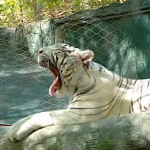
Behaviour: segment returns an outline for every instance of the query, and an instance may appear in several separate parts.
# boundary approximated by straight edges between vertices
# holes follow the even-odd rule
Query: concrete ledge
[[[10,142],[8,138],[8,132],[0,137],[0,150],[140,150],[150,150],[150,113],[143,113],[141,114],[134,114],[123,117],[111,119],[88,123],[72,125],[62,126],[53,126],[44,128],[34,132],[29,136],[23,140],[15,143]]]

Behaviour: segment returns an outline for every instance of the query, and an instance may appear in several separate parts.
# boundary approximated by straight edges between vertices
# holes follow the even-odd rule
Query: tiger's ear
[[[80,51],[79,54],[83,63],[86,64],[94,58],[94,52],[91,50],[83,50],[85,51]]]

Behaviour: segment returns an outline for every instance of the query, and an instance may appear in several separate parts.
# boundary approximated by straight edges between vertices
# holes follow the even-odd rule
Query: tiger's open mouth
[[[53,82],[49,88],[49,94],[50,96],[54,96],[55,92],[61,88],[62,84],[59,72],[56,66],[49,61],[51,60],[43,61],[41,60],[39,63],[40,66],[46,68],[50,70],[54,76],[54,78],[55,78]]]

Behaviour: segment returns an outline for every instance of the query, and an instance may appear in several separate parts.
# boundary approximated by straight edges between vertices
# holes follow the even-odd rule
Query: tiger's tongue
[[[53,82],[49,89],[49,94],[50,96],[54,96],[54,94],[58,87],[58,75],[55,80]]]

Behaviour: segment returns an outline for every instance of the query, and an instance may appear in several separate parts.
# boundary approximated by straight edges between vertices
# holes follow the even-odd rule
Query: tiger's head
[[[80,49],[70,46],[66,44],[60,44],[62,43],[58,44],[57,44],[46,47],[41,48],[38,52],[38,61],[39,65],[48,69],[53,73],[55,79],[49,89],[49,94],[52,96],[57,95],[55,96],[61,97],[65,95],[66,93],[73,94],[74,94],[76,90],[78,85],[82,82],[82,76],[83,74],[86,70],[88,66],[89,61],[93,60],[94,54],[91,50],[87,50],[81,51]]]

